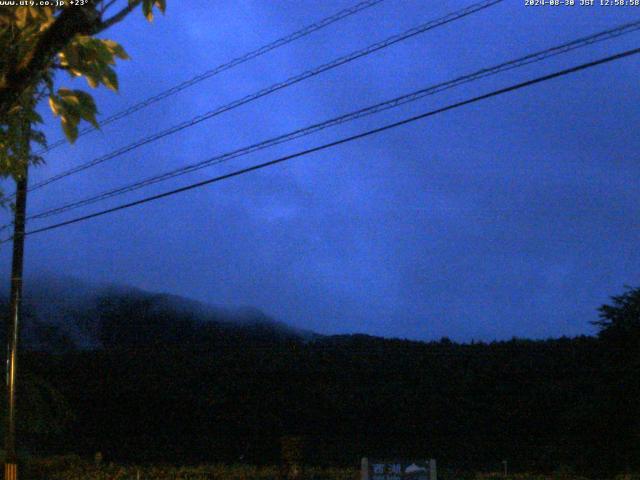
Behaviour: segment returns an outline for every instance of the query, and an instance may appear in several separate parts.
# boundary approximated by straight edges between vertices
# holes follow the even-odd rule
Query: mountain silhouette
[[[161,342],[172,343],[198,340],[199,336],[210,336],[214,331],[218,336],[233,335],[279,339],[295,339],[303,341],[321,337],[313,332],[295,328],[275,319],[258,309],[251,307],[230,308],[212,305],[172,294],[151,292],[123,285],[91,283],[67,276],[39,275],[25,279],[23,302],[23,321],[21,325],[21,342],[24,347],[33,350],[58,351],[72,349],[94,349],[123,346],[140,346]],[[6,315],[8,311],[8,290],[0,291],[0,306]]]

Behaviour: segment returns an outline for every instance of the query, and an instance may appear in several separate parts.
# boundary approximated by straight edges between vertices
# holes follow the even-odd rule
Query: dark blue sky
[[[640,59],[631,58],[453,111],[370,138],[184,194],[28,239],[26,272],[59,272],[92,281],[125,283],[148,290],[170,292],[215,304],[255,306],[292,325],[325,333],[354,332],[419,339],[492,340],[515,336],[536,338],[591,333],[597,307],[628,285],[640,285],[639,217],[640,141]],[[507,0],[502,4],[419,36],[245,106],[33,193],[28,201],[32,213],[199,160],[482,68],[640,17],[640,7],[524,7],[524,0]],[[148,25],[138,13],[104,36],[122,42],[133,60],[119,64],[121,93],[95,92],[101,112],[107,115],[354,3],[350,0],[217,1],[193,0],[187,3],[170,0],[167,14]],[[387,0],[380,5],[202,83],[46,156],[48,165],[32,172],[34,182],[332,59],[472,3],[460,1]],[[99,205],[108,206],[263,161],[565,67],[638,46],[638,33],[462,87],[418,102],[180,178]],[[60,138],[60,127],[47,116],[50,141]],[[69,218],[98,209],[96,205],[55,218]],[[9,266],[8,248],[2,248],[2,263]],[[59,85],[75,85],[61,76]]]

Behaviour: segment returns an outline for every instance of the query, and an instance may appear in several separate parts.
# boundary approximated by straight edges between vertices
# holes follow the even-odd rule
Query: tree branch
[[[27,55],[16,65],[11,65],[5,76],[4,81],[0,88],[0,117],[4,116],[17,102],[22,94],[37,83],[57,53],[63,49],[77,34],[91,34],[100,23],[99,16],[95,9],[90,7],[77,7],[64,9],[53,23],[42,35],[31,52]]]
[[[0,89],[0,118],[6,115],[9,110],[17,103],[21,95],[29,88],[34,86],[41,79],[41,74],[45,72],[58,53],[78,34],[89,35],[95,35],[122,21],[125,17],[141,4],[143,0],[135,0],[105,21],[101,21],[99,13],[94,6],[76,7],[64,9],[49,28],[42,35],[29,55],[25,56],[18,65],[10,65]],[[112,0],[108,5],[112,5],[116,0]]]
[[[121,21],[143,1],[141,0],[135,0],[108,19],[98,24],[92,32],[92,34],[97,34],[109,28],[115,24]]]
[[[103,3],[102,10],[102,14],[104,14],[111,6],[117,2],[117,0],[112,0],[105,4]]]

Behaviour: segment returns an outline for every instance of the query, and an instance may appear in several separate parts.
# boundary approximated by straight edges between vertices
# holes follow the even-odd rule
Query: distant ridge
[[[152,292],[124,285],[92,283],[69,276],[46,274],[26,278],[24,296],[24,321],[21,330],[21,342],[29,349],[52,351],[71,349],[93,349],[104,348],[106,339],[127,338],[134,330],[140,342],[146,342],[145,327],[149,332],[149,342],[155,334],[164,341],[169,341],[173,338],[192,338],[197,336],[202,329],[210,330],[215,327],[222,332],[279,339],[289,338],[304,342],[322,337],[313,332],[296,328],[274,319],[259,309],[252,307],[220,307],[173,294]],[[8,309],[8,290],[0,288],[0,306],[6,313]]]

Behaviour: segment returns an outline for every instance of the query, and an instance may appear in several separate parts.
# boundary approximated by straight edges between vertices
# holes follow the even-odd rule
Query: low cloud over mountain
[[[56,351],[78,348],[88,349],[144,346],[160,342],[169,343],[198,341],[198,337],[235,335],[276,339],[291,339],[306,340],[316,337],[314,333],[297,329],[270,317],[265,313],[252,307],[230,308],[207,304],[171,294],[150,292],[127,286],[93,284],[69,277],[46,275],[26,279],[24,298],[24,319],[21,328],[21,338],[23,345],[30,349]],[[8,312],[8,290],[3,293],[2,308]]]

